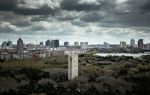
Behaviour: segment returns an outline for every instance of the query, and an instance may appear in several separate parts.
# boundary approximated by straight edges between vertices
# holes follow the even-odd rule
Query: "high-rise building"
[[[88,42],[82,42],[80,43],[81,49],[87,49],[88,47]]]
[[[134,47],[135,45],[135,40],[133,39],[131,39],[130,43],[130,47]]]
[[[59,40],[58,39],[54,40],[54,44],[53,42],[55,48],[59,47]]]
[[[52,38],[50,46],[51,48],[55,48],[59,47],[59,40],[58,39],[54,40]]]
[[[143,49],[144,47],[143,39],[139,39],[138,42],[138,47],[139,49]]]
[[[82,46],[84,42],[80,42],[80,46]]]
[[[120,44],[121,49],[122,48],[126,48],[127,46],[125,41],[121,41]]]
[[[64,47],[68,47],[69,46],[69,42],[64,42]]]
[[[42,42],[40,42],[40,46],[44,46],[44,43]]]
[[[76,47],[79,46],[79,42],[74,42],[74,46]]]
[[[2,47],[1,45],[2,49],[6,49],[7,47],[7,42],[5,41],[3,42],[2,43]]]
[[[12,48],[13,43],[11,42],[13,41],[8,41],[7,46],[10,48]]]
[[[24,50],[24,44],[22,39],[20,37],[17,42],[17,49],[18,53],[22,53]]]
[[[51,42],[52,41],[48,40],[45,42],[45,46],[51,47],[49,46],[51,46]]]
[[[2,44],[2,49],[6,49],[7,48],[8,49],[13,47],[12,42],[13,41],[7,41],[9,42],[4,41]]]
[[[102,48],[109,48],[110,47],[109,43],[105,42],[103,44],[104,47]]]
[[[144,49],[149,50],[150,50],[150,43],[148,43],[144,45]]]

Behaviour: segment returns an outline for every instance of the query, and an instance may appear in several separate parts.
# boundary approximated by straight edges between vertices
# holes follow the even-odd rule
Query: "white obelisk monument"
[[[68,55],[68,79],[71,80],[75,78],[76,77],[78,77],[78,53],[73,52],[69,52]]]

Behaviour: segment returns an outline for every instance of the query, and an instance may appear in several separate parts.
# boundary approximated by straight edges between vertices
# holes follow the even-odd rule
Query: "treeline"
[[[31,67],[26,65],[28,64],[25,63],[31,64],[29,63],[33,61],[22,60],[22,63],[18,61],[22,66],[16,67],[7,66],[3,64],[1,65],[0,63],[0,95],[150,95],[150,71],[149,56],[143,56],[139,59],[136,59],[132,57],[124,57],[126,56],[119,57],[115,56],[103,57],[94,56],[89,54],[87,55],[80,55],[79,58],[80,62],[79,67],[79,77],[78,77],[73,80],[68,80],[67,73],[67,68],[63,66],[67,64],[65,63],[61,64],[57,62],[57,64],[53,64],[53,60],[55,60],[56,59],[50,60],[46,59],[46,60],[42,62],[40,61],[36,61],[32,63]],[[100,64],[94,64],[100,60],[104,60],[105,61],[107,60],[115,62],[115,64],[110,64],[106,65]],[[90,60],[85,64],[80,64],[84,61],[82,60]],[[42,69],[38,67],[42,66],[43,64],[45,68]],[[45,66],[52,66],[47,68]],[[94,63],[90,63],[94,61],[96,62]],[[42,64],[37,66],[37,64]],[[11,65],[9,64],[7,63],[7,65]],[[32,68],[35,66],[36,68]]]

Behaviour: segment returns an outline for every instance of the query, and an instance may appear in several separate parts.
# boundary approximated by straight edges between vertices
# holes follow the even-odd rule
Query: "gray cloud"
[[[0,11],[9,11],[13,12],[17,14],[28,15],[51,15],[52,14],[53,15],[58,9],[53,7],[53,8],[47,4],[46,3],[41,5],[42,6],[37,6],[37,8],[27,7],[29,6],[25,4],[28,3],[23,1],[24,0],[0,0]],[[32,7],[32,2],[31,5]],[[38,2],[37,0],[36,2]]]
[[[36,9],[28,8],[19,8],[15,10],[15,13],[25,15],[51,15],[49,14],[53,15],[56,11],[56,10],[51,8],[47,5],[43,5],[43,6]]]
[[[96,4],[90,3],[92,4],[84,2],[82,3],[78,2],[81,0],[63,0],[60,5],[61,5],[61,8],[65,10],[72,11],[70,10],[84,11],[95,10],[99,10],[100,8],[100,4]]]
[[[16,9],[18,1],[17,3],[17,0],[0,0],[0,10],[3,11],[12,11]]]
[[[93,35],[94,37],[98,35],[105,36],[103,37],[109,38],[119,36],[129,37],[129,35],[131,35],[135,37],[139,35],[142,35],[138,37],[143,37],[149,35],[150,35],[150,28],[149,30],[150,24],[150,9],[149,4],[150,6],[150,1],[148,0],[0,0],[0,36],[2,32],[4,34],[11,33],[17,35],[49,35],[47,34],[56,35],[78,35],[76,36],[81,35],[86,37],[88,35]]]

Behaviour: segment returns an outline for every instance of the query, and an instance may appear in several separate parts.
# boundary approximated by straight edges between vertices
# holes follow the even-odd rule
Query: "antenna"
[[[35,47],[37,51],[37,38],[36,40],[36,44]]]

